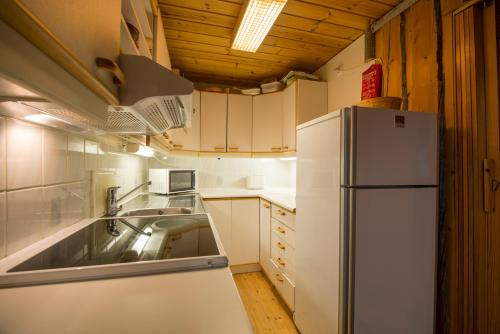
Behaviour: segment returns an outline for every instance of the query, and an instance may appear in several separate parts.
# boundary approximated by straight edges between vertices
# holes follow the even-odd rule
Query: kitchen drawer
[[[295,230],[295,214],[289,211],[278,206],[273,204],[272,207],[272,217],[280,221],[286,225],[293,230]]]
[[[295,275],[295,265],[294,260],[288,259],[280,256],[280,255],[273,252],[274,248],[272,251],[272,258],[273,262],[277,265],[279,270],[290,278],[290,280],[294,281]]]
[[[270,264],[270,267],[269,278],[271,282],[280,293],[281,293],[283,284],[283,281],[281,272],[278,266],[273,260],[269,260]]]
[[[282,287],[281,296],[286,303],[292,312],[293,310],[294,312],[295,292],[295,285],[290,281],[286,275],[282,275],[283,281],[282,283],[281,281]]]
[[[273,218],[272,221],[272,232],[274,233],[282,239],[292,247],[295,247],[295,231],[288,227],[284,224],[277,220]]]
[[[273,233],[271,237],[271,251],[275,254],[277,254],[282,257],[294,262],[295,256],[295,249],[291,246],[285,241],[274,233]]]

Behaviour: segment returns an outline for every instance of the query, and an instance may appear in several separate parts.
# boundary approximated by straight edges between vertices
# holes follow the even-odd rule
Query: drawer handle
[[[276,277],[279,282],[283,282],[285,280],[278,274],[276,274]]]
[[[278,232],[284,234],[286,233],[286,230],[279,226],[278,225],[277,230]]]
[[[286,264],[285,260],[284,262],[279,256],[277,259],[277,263],[282,266],[285,266]]]
[[[264,208],[270,208],[270,205],[269,204],[264,202],[263,205]]]
[[[122,86],[126,85],[126,80],[125,75],[117,64],[113,61],[109,59],[100,57],[96,57],[95,62],[96,66],[100,68],[108,71],[112,73],[113,77],[113,83],[117,85],[118,86]]]
[[[286,214],[283,210],[279,209],[278,208],[277,212],[279,215],[283,216],[287,215]]]
[[[278,249],[279,248],[283,250],[287,249],[285,248],[287,247],[280,242],[277,242]]]

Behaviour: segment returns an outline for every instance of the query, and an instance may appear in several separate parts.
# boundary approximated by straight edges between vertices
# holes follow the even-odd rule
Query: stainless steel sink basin
[[[188,214],[192,214],[193,212],[192,208],[182,207],[172,207],[170,208],[148,209],[139,209],[127,211],[121,214],[120,217],[128,217],[149,216],[156,216],[169,215]]]

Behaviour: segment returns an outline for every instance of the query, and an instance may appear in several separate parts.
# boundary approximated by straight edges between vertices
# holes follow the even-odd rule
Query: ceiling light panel
[[[262,43],[287,1],[288,0],[249,0],[236,34],[231,48],[249,52],[255,52]]]

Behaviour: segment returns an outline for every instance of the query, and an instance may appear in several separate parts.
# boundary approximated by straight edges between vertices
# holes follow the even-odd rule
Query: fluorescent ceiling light
[[[251,52],[255,52],[259,47],[268,33],[287,1],[288,0],[249,0],[240,23],[232,45],[233,50],[234,49]]]

